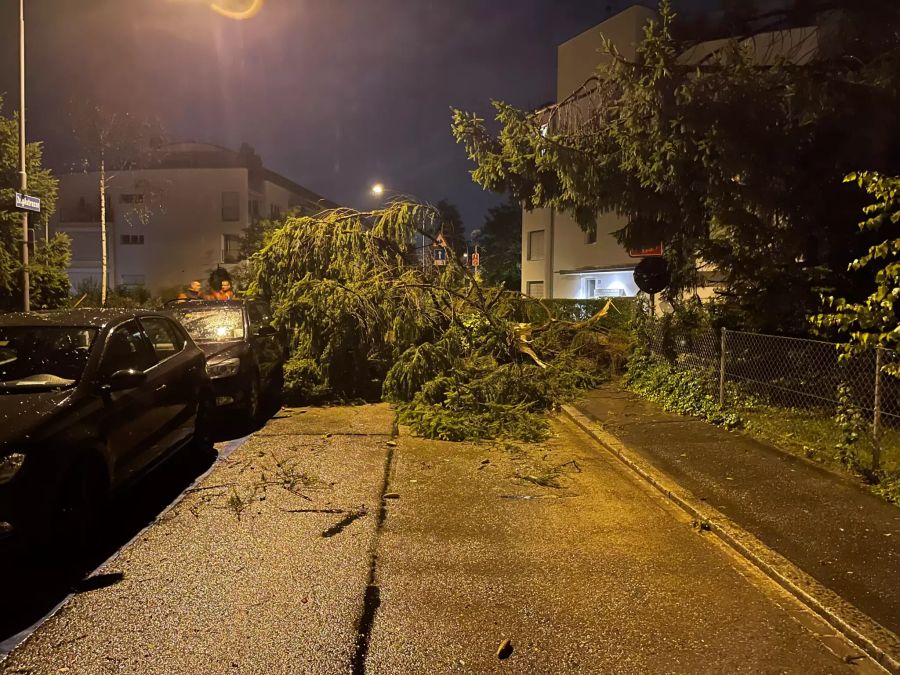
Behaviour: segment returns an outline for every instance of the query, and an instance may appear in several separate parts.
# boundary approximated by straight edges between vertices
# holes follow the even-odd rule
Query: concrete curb
[[[879,624],[832,591],[821,584],[788,560],[714,508],[703,502],[664,473],[657,469],[588,417],[569,404],[562,407],[564,414],[589,436],[666,497],[701,523],[709,526],[709,530],[773,580],[891,673],[900,674],[900,639],[891,631]]]

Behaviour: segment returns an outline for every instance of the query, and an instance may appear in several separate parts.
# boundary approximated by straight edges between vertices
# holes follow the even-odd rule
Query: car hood
[[[240,357],[246,353],[249,347],[244,341],[229,341],[227,342],[207,342],[197,343],[198,347],[206,354],[207,362],[219,361],[227,358]]]
[[[64,390],[42,391],[27,393],[0,393],[0,451],[16,444],[32,442],[53,433],[57,425],[53,423],[69,409],[74,393],[73,388]]]

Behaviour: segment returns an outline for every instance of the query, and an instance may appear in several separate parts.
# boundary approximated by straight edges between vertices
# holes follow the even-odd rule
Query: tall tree
[[[472,178],[486,189],[509,193],[530,208],[551,207],[571,213],[584,230],[594,229],[598,214],[618,211],[628,222],[616,237],[629,248],[664,241],[671,274],[668,298],[676,302],[701,281],[701,261],[715,265],[723,279],[720,295],[739,324],[757,330],[798,333],[807,331],[807,318],[818,308],[818,291],[825,286],[851,295],[859,290],[844,269],[867,245],[846,227],[862,204],[859,194],[842,186],[843,175],[861,166],[894,174],[900,157],[899,44],[873,40],[879,49],[860,48],[851,55],[820,53],[817,62],[795,66],[810,45],[790,44],[786,54],[760,62],[762,56],[733,45],[700,67],[679,62],[685,47],[672,37],[673,14],[666,0],[660,4],[661,21],[648,25],[635,62],[624,61],[610,46],[611,64],[564,102],[534,115],[495,101],[501,131],[495,137],[477,116],[455,110],[452,130],[476,165]],[[882,31],[896,31],[900,24],[894,15],[884,15]]]
[[[863,277],[871,283],[869,296],[859,302],[848,302],[845,298],[825,297],[826,313],[816,317],[816,323],[823,328],[835,328],[850,340],[844,348],[850,354],[880,347],[900,355],[900,235],[900,176],[884,176],[869,171],[847,176],[847,182],[855,182],[869,194],[875,202],[864,209],[866,217],[859,225],[861,232],[876,232],[885,239],[871,246],[865,255],[853,261],[849,267],[852,272],[869,272]],[[900,358],[884,364],[883,371],[900,378]]]
[[[750,32],[753,19],[758,15],[758,8],[753,0],[722,0],[723,26],[729,35],[745,35]]]
[[[159,121],[134,115],[127,111],[121,111],[92,102],[81,102],[72,106],[71,111],[73,134],[81,147],[82,156],[78,164],[83,171],[97,171],[101,245],[101,305],[106,306],[109,287],[107,227],[107,192],[116,172],[138,168],[150,156],[153,146],[162,140],[162,131]],[[143,223],[148,220],[156,202],[160,201],[160,190],[147,188],[143,195],[143,202],[133,205],[131,215]]]
[[[504,285],[507,290],[517,291],[521,286],[522,207],[516,201],[511,199],[489,209],[478,239],[478,245],[483,278],[488,283],[494,285]]]
[[[21,245],[22,241],[21,220],[18,212],[13,209],[14,195],[19,188],[18,141],[18,118],[8,118],[0,114],[0,310],[13,310],[21,307],[22,285]],[[35,241],[34,255],[30,263],[30,283],[31,303],[34,308],[53,308],[63,303],[69,296],[69,282],[66,269],[69,255],[69,240],[65,235],[57,235],[49,240]],[[40,222],[34,222],[35,230],[43,229],[55,210],[58,182],[47,169],[42,168],[42,143],[29,143],[26,148],[26,164],[29,181],[29,193],[41,199]]]

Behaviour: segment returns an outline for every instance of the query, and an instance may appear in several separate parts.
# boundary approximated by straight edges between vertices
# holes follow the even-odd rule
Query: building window
[[[238,192],[222,192],[222,220],[228,222],[240,221],[240,196]]]
[[[270,204],[270,220],[278,220],[281,215],[281,209],[280,205],[276,204]]]
[[[544,298],[544,281],[528,281],[527,284],[527,295],[534,298]]]
[[[596,297],[597,293],[597,280],[595,279],[589,278],[585,280],[585,298],[592,298]]]
[[[144,245],[144,235],[142,234],[137,235],[133,234],[124,234],[120,236],[120,240],[121,244],[126,245]]]
[[[256,221],[260,216],[260,201],[257,199],[252,199],[248,201],[248,212],[250,220]]]
[[[539,230],[537,231],[532,231],[528,233],[528,240],[527,259],[530,261],[538,261],[544,259],[544,230]]]
[[[596,227],[591,231],[585,231],[585,244],[595,244],[597,241],[597,232]]]
[[[72,261],[81,262],[98,262],[100,258],[101,248],[101,238],[99,232],[69,231],[68,233],[71,240],[71,251]]]
[[[223,254],[222,258],[224,263],[237,263],[242,259],[241,254],[241,236],[233,234],[223,234]]]
[[[122,193],[119,198],[120,203],[128,204],[132,204],[136,205],[144,203],[144,195],[140,193]]]

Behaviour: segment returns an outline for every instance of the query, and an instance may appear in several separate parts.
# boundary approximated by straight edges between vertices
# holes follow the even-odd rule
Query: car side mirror
[[[147,377],[144,372],[131,369],[123,369],[113,373],[104,385],[104,390],[110,392],[114,392],[137,388],[146,382]]]
[[[262,325],[257,331],[257,336],[262,337],[272,336],[277,334],[276,329],[270,325]]]

